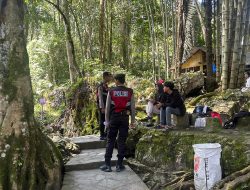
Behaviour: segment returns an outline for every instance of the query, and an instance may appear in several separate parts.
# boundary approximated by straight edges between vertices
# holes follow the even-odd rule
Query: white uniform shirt
[[[246,83],[245,88],[244,86],[241,90],[242,92],[246,92],[250,91],[250,77],[248,77],[246,81]]]
[[[246,81],[246,87],[249,88],[250,88],[250,77],[248,77]]]

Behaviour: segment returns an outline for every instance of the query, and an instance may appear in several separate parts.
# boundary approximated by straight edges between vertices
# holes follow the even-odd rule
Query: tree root
[[[217,183],[213,188],[213,190],[233,190],[240,186],[245,184],[250,183],[250,165],[245,168],[230,175],[225,178]]]
[[[194,189],[193,174],[194,173],[188,172],[184,174],[179,177],[177,177],[173,180],[163,185],[162,186],[162,190],[163,188],[167,190],[169,190],[167,189],[172,190],[189,190]]]
[[[214,96],[214,95],[218,93],[216,92],[211,92],[209,93],[208,93],[201,95],[197,97],[191,101],[190,101],[188,105],[190,106],[194,106],[202,99],[208,97]]]

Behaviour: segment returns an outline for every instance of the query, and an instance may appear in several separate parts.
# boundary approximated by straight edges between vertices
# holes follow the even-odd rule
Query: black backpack
[[[194,108],[193,113],[197,115],[199,117],[205,117],[210,116],[210,112],[213,110],[209,107],[207,105],[205,110],[204,111],[205,106],[200,105],[198,106],[197,106]]]
[[[239,119],[240,118],[250,116],[250,112],[242,110],[243,111],[239,111],[241,112],[234,114],[236,115],[232,116],[234,117],[225,122],[224,126],[223,127],[223,128],[228,129],[232,129],[236,128],[236,125]]]
[[[223,128],[226,129],[234,129],[236,127],[236,123],[232,120],[234,119],[232,118],[230,119],[224,123],[224,124]]]

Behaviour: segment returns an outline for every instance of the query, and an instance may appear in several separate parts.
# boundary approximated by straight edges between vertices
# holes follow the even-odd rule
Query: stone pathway
[[[74,156],[65,166],[65,170],[66,172],[64,178],[62,190],[125,190],[148,190],[148,188],[139,177],[135,174],[131,168],[127,164],[125,170],[121,172],[115,172],[115,166],[117,159],[117,150],[115,149],[113,154],[112,163],[112,172],[103,172],[98,169],[103,163],[105,151],[105,142],[99,140],[99,137],[92,135],[87,136],[74,138],[73,137],[73,141],[80,146],[81,150],[82,150],[80,154]]]

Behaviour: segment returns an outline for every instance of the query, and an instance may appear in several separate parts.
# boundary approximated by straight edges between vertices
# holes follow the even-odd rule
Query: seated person
[[[161,127],[168,128],[173,128],[173,126],[171,122],[171,114],[181,116],[185,115],[186,111],[186,110],[183,99],[177,89],[174,89],[174,83],[172,82],[165,82],[164,85],[163,91],[168,94],[167,98],[164,103],[160,103],[158,104],[162,107],[166,107],[165,111],[166,115],[166,123],[165,127],[164,125]]]
[[[246,82],[245,87],[242,88],[241,91],[244,92],[250,91],[250,71],[246,72],[245,71],[245,76]]]
[[[149,123],[148,122],[148,126],[153,126],[152,122],[153,114],[161,115],[160,114],[160,106],[159,108],[158,103],[160,99],[163,92],[163,86],[162,84],[163,80],[159,80],[155,85],[156,89],[156,93],[153,97],[152,95],[148,97],[148,103],[146,107],[147,118],[146,119]]]

